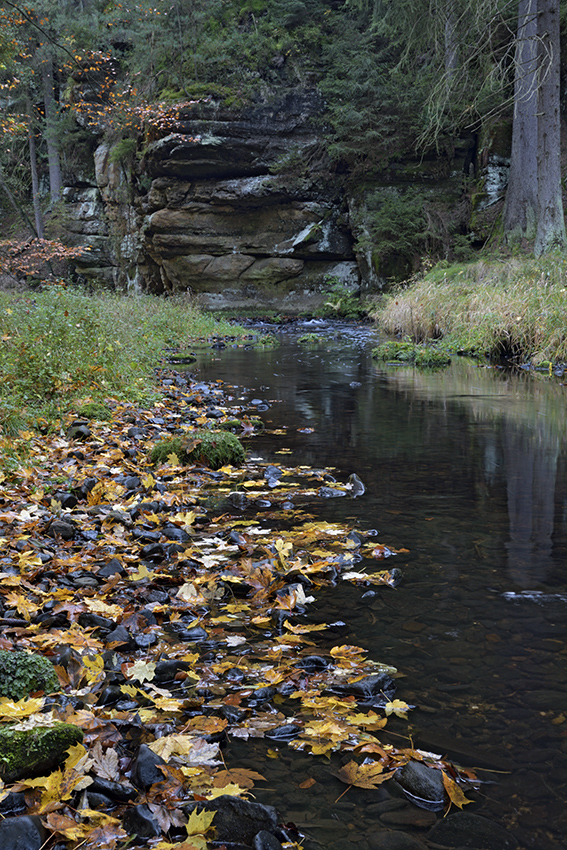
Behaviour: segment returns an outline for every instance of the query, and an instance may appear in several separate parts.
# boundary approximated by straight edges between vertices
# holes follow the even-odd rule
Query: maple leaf
[[[191,813],[186,827],[187,833],[189,837],[200,836],[204,836],[209,830],[213,829],[212,823],[216,814],[216,811],[208,811],[204,809],[199,812],[196,808]],[[205,841],[204,847],[206,847],[206,843]]]
[[[367,789],[371,789],[376,787],[394,775],[395,772],[383,773],[383,765],[379,762],[370,762],[367,764],[358,765],[355,761],[350,761],[335,773],[334,775],[346,784]]]
[[[104,779],[115,781],[119,781],[118,754],[114,748],[108,748],[105,753],[103,750],[100,741],[97,741],[92,749],[90,753],[91,761],[91,766],[96,774]]]
[[[140,659],[136,661],[126,669],[125,674],[128,679],[133,679],[141,682],[148,681],[152,681],[155,675],[156,662],[148,662]]]
[[[465,797],[464,793],[457,783],[443,771],[442,772],[443,784],[451,802],[459,808],[462,809],[463,805],[473,802],[473,801]]]
[[[5,720],[14,720],[30,716],[39,712],[43,707],[45,703],[45,698],[23,698],[17,701],[10,700],[4,697],[0,697],[0,721]]]
[[[77,823],[73,818],[54,812],[47,815],[46,824],[52,831],[62,835],[67,839],[71,841],[77,841],[83,838],[92,831],[90,825]]]
[[[152,751],[159,755],[167,762],[172,755],[176,757],[178,761],[187,766],[208,765],[215,765],[219,763],[217,758],[219,751],[219,743],[208,743],[204,739],[195,737],[191,735],[176,734],[161,737],[148,745]]]
[[[255,771],[243,768],[234,768],[234,769],[219,771],[215,774],[213,781],[213,787],[221,789],[236,783],[243,789],[249,789],[253,787],[256,781],[266,781],[264,776]]]
[[[393,713],[397,716],[404,719],[408,720],[407,712],[411,707],[405,702],[396,698],[395,700],[386,703],[384,707],[385,712],[387,716],[391,715]]]

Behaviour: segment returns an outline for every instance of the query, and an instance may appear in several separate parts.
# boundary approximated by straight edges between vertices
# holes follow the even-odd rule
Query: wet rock
[[[349,477],[347,481],[347,487],[349,488],[351,496],[355,498],[364,494],[366,489],[364,484],[357,474],[352,473]]]
[[[278,741],[287,741],[292,740],[300,735],[302,731],[302,727],[292,723],[288,723],[265,732],[263,737]]]
[[[49,834],[43,825],[39,816],[23,816],[4,819],[0,823],[0,850],[40,850],[43,846]]]
[[[217,812],[212,823],[216,829],[215,839],[220,842],[234,842],[252,846],[255,836],[262,831],[273,833],[277,824],[276,810],[271,806],[266,806],[226,795],[222,795],[215,799],[210,801],[188,803],[183,807],[188,815],[195,809]]]
[[[302,658],[296,665],[299,668],[311,673],[319,672],[324,670],[329,666],[329,662],[324,657],[314,655]]]
[[[115,804],[110,797],[104,794],[90,791],[86,791],[89,808],[105,810],[112,808]]]
[[[90,791],[105,795],[114,800],[125,803],[135,799],[138,793],[134,787],[125,783],[120,783],[95,776],[89,788]]]
[[[11,792],[4,799],[0,800],[0,818],[10,817],[21,813],[26,810],[27,806],[25,800],[25,795],[20,792]]]
[[[425,844],[415,837],[400,831],[385,830],[370,833],[366,835],[369,850],[425,850]]]
[[[65,540],[71,540],[74,538],[76,530],[72,522],[59,519],[54,519],[48,526],[47,533],[51,538],[59,537]]]
[[[259,702],[263,702],[271,700],[275,695],[277,691],[275,687],[271,686],[266,686],[255,690],[249,699],[249,704],[254,704]]]
[[[79,503],[75,495],[71,493],[62,491],[55,492],[53,497],[55,501],[59,502],[64,509],[72,509]]]
[[[429,838],[435,843],[449,847],[468,848],[475,848],[475,850],[512,850],[518,846],[518,842],[513,833],[494,822],[475,814],[464,812],[459,812],[450,815],[438,823],[429,834]]]
[[[233,506],[242,509],[247,508],[249,501],[244,493],[234,491],[228,495],[228,500]]]
[[[146,649],[158,642],[158,635],[153,632],[145,632],[140,634],[135,635],[134,640],[135,645],[140,649]]]
[[[182,528],[172,525],[165,525],[162,529],[163,536],[170,540],[180,543],[188,543],[191,539],[190,535]]]
[[[364,677],[357,682],[333,685],[332,690],[336,692],[355,696],[357,699],[369,702],[376,706],[383,705],[392,698],[395,693],[395,684],[391,677],[385,673],[381,673]]]
[[[178,673],[187,671],[191,669],[191,663],[179,660],[170,660],[168,661],[162,661],[157,663],[155,668],[154,681],[161,683],[174,681]],[[204,631],[202,628],[200,631]]]
[[[164,774],[157,766],[166,764],[165,760],[151,750],[146,744],[142,744],[139,749],[136,759],[132,767],[131,776],[131,780],[138,788],[147,789],[153,784],[164,780]]]
[[[114,558],[98,570],[97,576],[104,578],[108,578],[114,575],[118,574],[122,576],[126,576],[126,570],[122,566],[119,560]]]
[[[79,440],[85,440],[89,439],[92,435],[91,431],[86,424],[74,423],[69,427],[67,431],[67,435],[70,439]]]
[[[441,771],[430,767],[421,762],[410,761],[400,770],[396,774],[395,780],[409,799],[418,806],[433,811],[444,809],[445,793]]]
[[[133,642],[130,634],[124,626],[118,625],[115,629],[107,634],[104,641],[108,644],[116,643],[121,646],[133,646]]]
[[[398,810],[394,810],[385,812],[381,815],[380,820],[387,825],[406,827],[408,826],[420,828],[428,828],[433,826],[438,821],[435,812],[412,806]]]
[[[86,628],[96,628],[111,631],[115,625],[114,621],[91,612],[84,612],[79,615],[78,621],[80,625]]]
[[[159,543],[152,543],[142,547],[140,554],[143,560],[154,562],[161,562],[165,557],[165,553],[164,546]]]
[[[282,844],[272,833],[262,830],[255,835],[253,844],[254,850],[282,850]]]
[[[318,496],[321,498],[334,498],[347,496],[345,491],[324,486],[318,489]]]
[[[135,834],[140,838],[151,838],[161,836],[161,830],[158,823],[147,805],[142,804],[133,807],[127,810],[123,818],[123,827],[131,834]]]

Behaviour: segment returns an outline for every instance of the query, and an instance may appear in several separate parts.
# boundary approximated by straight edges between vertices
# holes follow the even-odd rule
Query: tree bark
[[[55,203],[60,197],[62,185],[62,179],[59,141],[57,123],[57,112],[53,81],[53,59],[49,56],[42,61],[42,77],[45,112],[46,131],[45,136],[47,146],[51,204]]]
[[[538,196],[537,213],[537,229],[534,250],[536,257],[550,250],[564,248],[567,242],[563,210],[561,179],[560,90],[560,39],[559,0],[539,0],[538,29],[538,142],[537,165]]]
[[[515,81],[511,160],[504,214],[504,235],[508,244],[518,242],[523,238],[533,240],[536,233],[537,199],[538,194],[537,177],[537,155],[538,135],[537,102],[538,95],[537,74],[537,0],[519,0],[517,38],[515,58]]]
[[[39,185],[35,137],[32,123],[33,113],[33,109],[30,101],[28,99],[27,108],[29,118],[28,135],[28,143],[30,159],[30,167],[32,186],[32,201],[34,214],[36,234],[40,238],[44,237],[43,221],[40,203],[39,192]]]

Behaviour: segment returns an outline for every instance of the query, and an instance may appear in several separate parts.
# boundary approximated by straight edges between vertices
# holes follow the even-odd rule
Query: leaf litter
[[[69,420],[55,435],[27,435],[29,458],[17,479],[0,478],[0,534],[4,545],[0,562],[0,649],[39,652],[53,662],[63,692],[16,701],[0,698],[0,723],[27,729],[63,721],[82,728],[85,742],[70,749],[64,766],[45,777],[26,777],[9,786],[0,784],[0,799],[12,791],[25,791],[28,813],[42,815],[44,826],[69,847],[120,848],[129,835],[122,818],[133,800],[148,805],[162,839],[127,842],[129,847],[204,848],[214,834],[214,811],[184,813],[185,804],[230,795],[246,799],[263,776],[255,771],[225,766],[221,746],[227,738],[263,738],[323,757],[342,752],[354,757],[333,774],[350,787],[376,788],[412,760],[441,770],[448,806],[468,803],[463,791],[476,777],[429,752],[381,743],[379,735],[391,715],[406,719],[411,706],[394,696],[397,669],[368,657],[366,649],[335,641],[342,624],[313,622],[308,613],[319,589],[344,580],[357,585],[397,585],[400,570],[376,570],[372,564],[397,552],[349,526],[316,520],[316,506],[332,478],[330,470],[267,464],[252,458],[242,468],[183,466],[174,454],[158,467],[149,465],[149,452],[158,440],[207,426],[206,405],[214,394],[216,426],[243,413],[230,405],[230,387],[194,385],[174,372],[163,372],[163,400],[150,409],[108,399],[112,421],[89,423],[89,436],[80,442],[68,436]],[[142,744],[163,762],[149,787],[132,787],[131,772]],[[111,816],[90,807],[88,788],[104,781],[115,806]],[[334,483],[332,490],[348,492],[348,486]],[[245,428],[248,440],[255,428]]]

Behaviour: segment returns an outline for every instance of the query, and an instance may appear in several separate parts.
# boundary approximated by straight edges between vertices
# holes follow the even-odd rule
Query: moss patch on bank
[[[173,454],[182,464],[192,464],[199,463],[214,470],[226,465],[240,466],[245,460],[244,449],[237,436],[227,431],[217,430],[211,431],[202,429],[190,432],[186,435],[158,442],[153,448],[150,454],[150,462],[154,464],[167,463]]]
[[[492,356],[511,355],[536,365],[544,361],[567,363],[567,258],[559,254],[536,260],[515,259],[484,261],[465,265],[437,266],[427,275],[414,279],[387,296],[373,314],[387,332],[406,335],[416,342],[443,338],[446,347],[471,354]]]
[[[380,345],[372,350],[373,358],[382,361],[415,366],[419,368],[443,368],[450,365],[451,359],[447,353],[429,345],[412,343],[411,341],[389,341]]]
[[[32,693],[39,691],[49,693],[60,690],[59,682],[52,665],[49,660],[39,655],[23,652],[0,650],[0,696],[13,700],[19,700]]]

